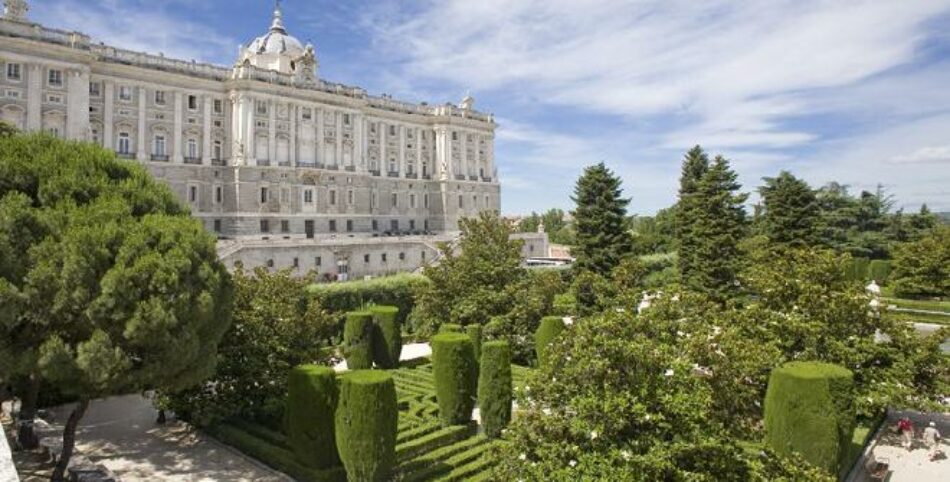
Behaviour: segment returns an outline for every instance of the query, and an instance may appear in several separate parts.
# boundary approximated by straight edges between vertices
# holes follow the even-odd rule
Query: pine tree
[[[764,211],[760,220],[760,227],[773,246],[784,247],[799,247],[815,245],[818,241],[817,227],[820,213],[816,195],[807,183],[786,171],[782,171],[777,177],[763,179],[766,184],[758,189],[764,203]]]
[[[678,251],[681,280],[685,282],[685,273],[695,272],[698,261],[696,257],[698,239],[693,233],[695,221],[698,217],[698,210],[702,208],[702,200],[698,195],[698,189],[700,181],[709,168],[709,160],[707,155],[698,144],[686,154],[682,164],[682,172],[680,180],[679,198],[674,210],[676,247]]]
[[[690,219],[690,237],[687,241],[693,252],[685,253],[695,263],[680,274],[684,284],[693,290],[705,293],[714,299],[724,301],[738,293],[737,274],[741,267],[739,244],[747,230],[746,214],[743,205],[749,195],[738,192],[741,186],[737,181],[737,176],[725,158],[717,156],[696,187],[696,196],[700,201],[690,212],[694,217]]]
[[[577,182],[572,200],[577,204],[574,213],[576,232],[576,267],[581,270],[586,270],[605,276],[632,250],[626,211],[629,199],[622,198],[621,180],[602,163],[587,168]]]

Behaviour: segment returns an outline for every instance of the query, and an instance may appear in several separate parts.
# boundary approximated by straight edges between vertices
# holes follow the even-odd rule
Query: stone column
[[[202,96],[203,107],[202,146],[201,163],[207,165],[211,165],[212,151],[212,118],[211,120],[213,99],[209,94]]]
[[[183,131],[183,94],[179,91],[174,91],[174,126],[172,134],[173,136],[173,152],[171,158],[171,162],[176,163],[183,163],[182,133]]]
[[[339,166],[343,164],[343,135],[342,112],[334,112],[335,124],[335,152],[336,164]]]
[[[364,172],[366,169],[365,157],[364,132],[364,120],[362,114],[352,114],[353,134],[353,162],[359,171]]]
[[[277,103],[272,100],[268,100],[268,140],[268,154],[270,165],[276,165],[277,161],[276,129],[277,125]]]
[[[146,132],[147,126],[146,95],[146,91],[145,87],[140,85],[136,87],[136,92],[138,103],[138,127],[136,136],[137,148],[137,152],[136,156],[138,160],[145,161],[149,159],[149,152],[147,148],[147,143],[148,133]]]
[[[387,138],[388,134],[386,125],[382,122],[379,122],[377,127],[378,137],[380,145],[380,166],[378,166],[381,173],[388,173],[389,167],[387,148]]]
[[[317,116],[317,132],[316,141],[317,151],[316,162],[326,165],[325,152],[325,130],[324,113],[323,109],[316,109],[315,115]]]
[[[257,99],[247,96],[244,101],[244,107],[241,120],[246,130],[246,148],[245,165],[256,165],[256,103]]]
[[[89,72],[81,69],[69,69],[64,72],[67,77],[67,99],[66,138],[73,140],[88,140],[89,134]]]
[[[406,159],[406,126],[402,125],[397,126],[398,143],[399,141],[398,154],[397,169],[399,172],[404,174],[406,171],[405,167]]]
[[[114,117],[114,109],[115,87],[113,82],[109,80],[104,80],[102,93],[104,101],[103,114],[103,148],[115,150]]]
[[[37,64],[30,64],[28,68],[28,74],[26,125],[27,131],[39,131],[42,127],[42,106],[43,70],[41,65]]]
[[[298,150],[297,141],[297,127],[298,109],[297,105],[291,103],[288,105],[289,127],[290,132],[289,147],[289,155],[288,159],[291,166],[296,168]]]

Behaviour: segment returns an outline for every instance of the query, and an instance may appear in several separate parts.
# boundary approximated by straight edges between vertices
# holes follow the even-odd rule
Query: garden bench
[[[866,459],[865,466],[870,480],[875,481],[881,481],[885,480],[890,471],[889,468],[889,463],[887,459],[877,459],[872,452]]]

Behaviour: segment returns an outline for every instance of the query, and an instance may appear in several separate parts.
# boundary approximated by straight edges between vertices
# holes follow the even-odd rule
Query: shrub
[[[867,280],[869,273],[869,268],[870,260],[865,257],[854,257],[851,261],[849,278],[854,281],[863,281]]]
[[[576,301],[572,293],[562,293],[555,296],[553,300],[553,314],[561,316],[574,316],[577,310]]]
[[[504,341],[489,341],[483,345],[478,384],[478,397],[481,421],[486,436],[490,438],[497,438],[508,424],[511,418],[512,395],[511,351],[508,343]]]
[[[377,305],[368,307],[367,311],[373,314],[375,319],[373,343],[374,360],[378,366],[387,369],[398,368],[402,346],[402,341],[399,320],[399,309],[394,306],[385,306]]]
[[[901,297],[950,297],[950,226],[941,226],[916,241],[905,243],[899,246],[895,253],[893,264],[894,271],[891,276],[891,281],[895,294]]]
[[[882,284],[886,283],[891,271],[891,262],[888,260],[872,260],[869,265],[869,278]]]
[[[415,306],[416,294],[430,282],[424,276],[409,274],[400,274],[368,280],[361,280],[338,283],[316,283],[306,286],[306,293],[320,302],[318,303],[337,317],[338,327],[337,338],[342,330],[346,312],[359,311],[370,304],[396,306],[399,310],[398,322],[400,326],[410,326],[406,319]]]
[[[236,448],[243,453],[293,477],[294,479],[306,482],[342,482],[347,479],[342,467],[320,470],[310,468],[298,462],[293,453],[285,448],[271,443],[237,426],[225,424],[210,426],[209,430],[214,437],[226,444]]]
[[[475,358],[477,361],[481,359],[482,337],[482,325],[469,325],[465,327],[465,331],[471,340],[473,344]]]
[[[461,324],[447,323],[441,325],[439,329],[439,333],[464,333],[464,328]]]
[[[445,333],[434,336],[431,341],[433,369],[437,401],[440,409],[440,417],[444,425],[463,424],[470,421],[475,402],[477,383],[477,363],[475,359],[473,343],[467,335],[456,333]]]
[[[329,468],[338,465],[339,461],[333,430],[333,415],[338,399],[335,371],[329,367],[313,365],[303,365],[293,369],[290,373],[288,384],[288,434],[292,448],[298,460],[304,464],[319,469]]]
[[[807,462],[836,474],[851,440],[854,424],[853,395],[853,373],[841,366],[817,362],[791,362],[772,370],[765,399],[765,418],[766,444],[779,454],[787,455],[797,451]]]
[[[547,316],[541,319],[541,323],[535,335],[535,346],[538,362],[538,366],[542,366],[545,361],[545,355],[548,347],[565,328],[562,318],[557,316]]]
[[[343,353],[347,363],[347,367],[351,370],[371,369],[373,365],[373,314],[367,310],[347,313],[344,334]]]
[[[395,463],[395,449],[398,414],[397,410],[395,384],[391,375],[383,371],[357,370],[341,375],[339,402],[335,415],[335,426],[336,442],[340,456],[350,481],[380,481],[389,480]]]

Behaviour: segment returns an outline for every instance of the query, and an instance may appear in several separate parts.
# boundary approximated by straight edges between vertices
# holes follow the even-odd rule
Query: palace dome
[[[282,22],[282,13],[279,8],[274,11],[274,16],[272,24],[269,30],[265,35],[258,37],[249,43],[246,48],[251,54],[272,54],[285,55],[295,58],[301,56],[305,53],[305,49],[302,43],[294,37],[289,35]]]

